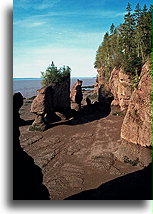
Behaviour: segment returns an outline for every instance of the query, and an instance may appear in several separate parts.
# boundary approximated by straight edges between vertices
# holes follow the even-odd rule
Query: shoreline
[[[42,88],[41,81],[41,79],[26,79],[24,82],[24,79],[19,79],[21,80],[15,79],[17,80],[12,80],[17,83],[13,84],[13,93],[20,92],[25,98],[29,98],[33,96],[36,96],[37,94],[37,90],[41,88]],[[87,87],[87,86],[91,87],[91,85],[93,86],[95,82],[95,78],[87,78],[89,79],[84,79],[83,83],[83,87]],[[70,87],[70,91],[71,90],[74,83],[76,79],[72,79]]]

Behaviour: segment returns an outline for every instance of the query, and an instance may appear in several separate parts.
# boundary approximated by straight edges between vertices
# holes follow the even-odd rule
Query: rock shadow
[[[152,193],[151,195],[152,189],[152,178],[151,174],[152,168],[152,164],[150,164],[150,165],[142,170],[137,171],[110,181],[103,184],[96,189],[88,190],[69,197],[64,200],[152,200]]]
[[[70,109],[70,111],[66,113],[65,112],[65,116],[67,120],[67,121],[58,120],[60,121],[57,123],[53,123],[47,124],[46,129],[46,130],[55,126],[64,125],[76,125],[88,123],[102,118],[106,117],[110,114],[111,110],[111,103],[113,99],[114,98],[108,98],[110,99],[105,99],[105,102],[95,102],[93,105],[88,99],[87,105],[83,106],[82,107],[80,111],[77,111],[73,109]]]
[[[49,193],[45,185],[43,185],[43,175],[40,167],[37,166],[34,162],[33,158],[28,155],[21,147],[19,138],[20,134],[19,126],[21,122],[19,116],[17,120],[16,116],[17,114],[14,107],[13,116],[13,200],[49,200],[50,198]],[[15,98],[14,101],[15,103]]]
[[[32,122],[33,124],[34,120],[22,120],[19,125],[19,126],[23,126],[32,125]]]

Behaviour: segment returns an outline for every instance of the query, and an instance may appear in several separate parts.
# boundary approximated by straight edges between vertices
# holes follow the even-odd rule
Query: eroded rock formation
[[[108,82],[105,78],[103,74],[104,71],[103,68],[99,68],[97,71],[98,73],[95,85],[94,86],[94,90],[97,94],[98,98],[98,101],[101,103],[106,103],[111,97],[112,99],[112,94],[109,87]]]
[[[111,73],[111,75],[109,81],[109,86],[114,97],[114,100],[112,101],[112,105],[119,105],[121,109],[121,111],[126,111],[130,102],[130,98],[132,93],[132,87],[130,77],[129,75],[123,72],[121,68],[117,69],[115,67]]]
[[[72,108],[74,108],[74,109],[79,111],[81,108],[81,103],[83,98],[82,89],[82,80],[77,79],[77,80],[74,84],[72,88],[70,98],[72,102]]]
[[[56,84],[57,85],[52,86],[53,92],[53,107],[55,111],[60,111],[64,109],[70,108],[70,77],[66,77],[64,81],[61,82]]]
[[[151,146],[151,76],[149,72],[149,68],[150,66],[149,62],[146,62],[142,68],[142,71],[140,77],[140,81],[138,87],[132,94],[127,112],[124,119],[121,131],[121,137],[127,141],[132,143],[139,144],[142,146]]]
[[[100,89],[101,85],[105,85],[105,81],[106,82],[104,77],[103,76],[103,72],[104,72],[102,67],[98,69],[97,70],[98,75],[97,73],[97,75],[96,82],[94,86],[94,90],[97,94],[98,96],[99,91],[99,87]]]
[[[105,81],[105,77],[104,79],[103,74],[104,71],[102,67],[98,69],[97,72],[98,72],[97,81],[99,85],[103,85]]]
[[[43,131],[44,130],[46,126],[45,124],[44,115],[51,110],[52,110],[52,93],[51,91],[52,87],[44,87],[39,90],[38,89],[38,94],[34,100],[33,101],[31,107],[31,112],[32,112],[37,115],[36,116],[34,121],[32,125],[29,129],[30,131],[35,130]],[[49,96],[50,94],[50,98]],[[49,108],[50,106],[50,110]]]
[[[35,120],[30,128],[31,132],[33,130],[37,130],[41,131],[45,130],[46,124],[46,122],[49,122],[52,118],[53,112],[60,112],[64,111],[64,112],[68,109],[70,109],[70,78],[67,78],[67,79],[61,82],[51,86],[40,88],[42,89],[38,90],[38,94],[34,100],[31,106],[31,112],[32,112],[36,114]]]

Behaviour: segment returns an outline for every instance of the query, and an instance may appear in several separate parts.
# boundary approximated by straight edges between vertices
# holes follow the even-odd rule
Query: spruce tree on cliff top
[[[57,68],[54,63],[53,60],[52,62],[48,67],[45,72],[41,72],[42,84],[43,86],[47,86],[54,85],[63,81],[67,78],[71,76],[70,75],[71,70],[69,66],[63,66],[62,68],[58,69]]]
[[[135,9],[133,12],[130,4],[128,3],[126,10],[127,12],[124,17],[124,23],[120,24],[120,26],[116,27],[112,24],[110,28],[110,32],[107,32],[104,36],[104,38],[101,44],[98,48],[96,56],[95,64],[95,68],[99,68],[102,67],[104,71],[103,75],[107,81],[108,80],[111,72],[114,67],[122,67],[123,71],[129,74],[131,78],[135,78],[139,79],[140,72],[143,64],[147,60],[151,57],[151,44],[152,22],[152,5],[148,10],[145,4],[142,10],[139,4],[137,4]]]

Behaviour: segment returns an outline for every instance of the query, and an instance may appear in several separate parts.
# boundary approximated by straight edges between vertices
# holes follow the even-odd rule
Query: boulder
[[[132,143],[138,144],[142,146],[151,146],[151,76],[149,71],[150,67],[150,65],[148,61],[147,64],[146,62],[142,68],[142,69],[140,77],[140,81],[137,89],[134,90],[131,97],[127,112],[125,116],[121,130],[121,137],[125,140]]]

